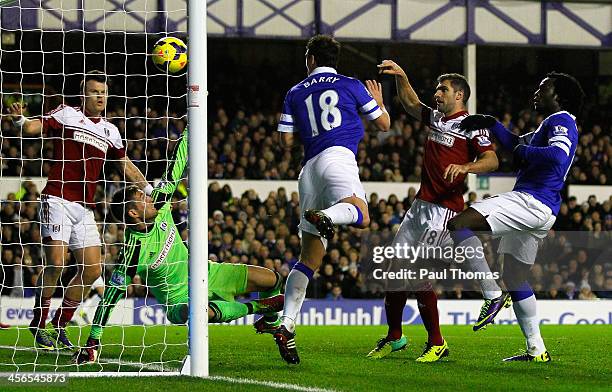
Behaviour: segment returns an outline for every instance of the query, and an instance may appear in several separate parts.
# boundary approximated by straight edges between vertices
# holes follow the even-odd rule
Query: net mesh
[[[186,39],[186,1],[129,0],[100,2],[76,0],[20,0],[0,3],[1,32],[0,61],[1,110],[0,211],[2,255],[0,321],[11,326],[0,335],[0,372],[17,371],[96,371],[107,372],[130,371],[177,371],[188,350],[186,325],[169,325],[164,308],[153,297],[146,276],[137,275],[113,311],[101,341],[99,360],[95,365],[77,366],[72,364],[70,350],[44,350],[36,346],[29,325],[35,314],[35,295],[41,283],[43,270],[50,268],[41,243],[41,230],[45,216],[40,195],[55,167],[71,160],[71,155],[64,146],[68,134],[47,132],[29,135],[6,114],[13,103],[21,104],[28,119],[50,119],[45,115],[62,105],[81,108],[81,83],[86,72],[101,70],[109,84],[105,119],[119,130],[127,155],[151,184],[164,175],[175,145],[186,124],[185,72],[173,75],[157,70],[151,60],[151,50],[155,42],[166,35]],[[116,157],[108,152],[99,177],[93,183],[94,203],[82,208],[93,212],[98,236],[101,240],[102,277],[107,283],[118,263],[123,242],[124,225],[111,218],[110,203],[113,193],[126,185],[126,180]],[[85,346],[93,319],[105,286],[99,280],[91,286],[87,283],[86,295],[71,319],[66,330],[69,338],[76,346]],[[57,289],[53,291],[47,323],[52,319],[75,276],[83,273],[74,251],[69,251],[63,259]],[[173,214],[181,237],[187,239],[186,181],[182,181],[173,199],[176,204]],[[60,171],[61,188],[80,184],[85,188],[89,182],[71,178],[63,165]],[[95,142],[85,141],[79,145],[86,151]],[[53,284],[48,280],[41,285],[52,290]]]

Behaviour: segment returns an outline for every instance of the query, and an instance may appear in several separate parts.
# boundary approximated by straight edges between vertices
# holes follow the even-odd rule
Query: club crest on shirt
[[[121,286],[125,285],[125,277],[124,275],[117,272],[116,272],[112,274],[110,281],[111,284],[117,286]]]
[[[167,222],[163,222],[160,224],[160,228],[162,231],[166,231],[167,229]]]
[[[491,145],[491,142],[489,138],[485,136],[477,136],[477,142],[479,146],[485,147]]]

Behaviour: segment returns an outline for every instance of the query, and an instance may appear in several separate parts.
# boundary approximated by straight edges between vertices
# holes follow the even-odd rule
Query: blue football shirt
[[[530,194],[550,208],[555,216],[560,209],[561,199],[560,192],[573,162],[578,141],[578,132],[575,117],[566,111],[560,111],[549,116],[543,121],[535,132],[531,135],[530,146],[539,147],[553,146],[562,150],[566,158],[561,162],[529,162],[519,171],[514,189],[516,191],[522,191]]]
[[[283,109],[278,127],[278,132],[298,132],[304,146],[304,163],[329,147],[342,146],[347,148],[356,154],[358,145],[363,137],[364,129],[360,114],[364,115],[368,120],[373,120],[382,115],[382,111],[363,84],[358,80],[337,73],[335,69],[328,67],[317,67],[310,75],[288,91],[284,101]]]

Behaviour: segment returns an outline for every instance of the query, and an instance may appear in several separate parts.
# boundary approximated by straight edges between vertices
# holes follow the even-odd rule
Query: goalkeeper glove
[[[72,358],[72,362],[78,365],[93,363],[98,359],[99,340],[90,337],[87,342],[86,346],[74,353]]]
[[[460,125],[461,129],[468,130],[468,131],[480,129],[489,129],[494,126],[497,121],[494,116],[477,114],[475,115],[470,115],[466,117],[466,118],[462,120]]]

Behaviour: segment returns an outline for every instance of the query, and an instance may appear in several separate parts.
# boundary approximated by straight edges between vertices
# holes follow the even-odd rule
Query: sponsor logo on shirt
[[[560,125],[556,125],[554,128],[553,133],[555,136],[567,136],[568,134],[568,130],[567,128]]]
[[[166,222],[162,222],[160,225],[160,227],[162,231],[166,231],[167,229],[167,224]]]
[[[429,134],[428,138],[432,141],[446,146],[451,147],[454,145],[455,137],[445,134],[439,132],[431,131]]]
[[[123,274],[116,272],[114,272],[111,277],[110,282],[113,285],[117,286],[121,286],[125,285],[125,277]]]
[[[90,145],[100,150],[105,153],[106,153],[108,149],[108,145],[106,141],[99,138],[93,135],[80,131],[74,131],[73,139],[78,142]]]
[[[173,244],[175,237],[176,230],[172,230],[169,234],[162,250],[159,254],[157,259],[156,260],[152,265],[151,263],[150,269],[154,270],[158,268],[165,259],[167,256]]]

